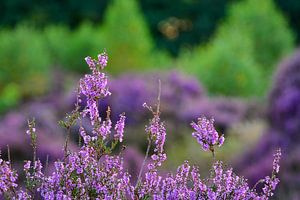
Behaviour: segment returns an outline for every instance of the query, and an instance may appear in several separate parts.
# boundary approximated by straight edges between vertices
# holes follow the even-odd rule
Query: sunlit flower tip
[[[29,170],[30,169],[31,161],[30,162],[29,160],[25,162],[24,166],[24,170]]]
[[[278,173],[279,173],[280,166],[279,163],[281,156],[281,149],[278,149],[274,155],[273,166],[273,172]]]
[[[154,153],[151,157],[153,161],[154,159],[154,161],[158,160],[159,157],[155,154]]]
[[[103,68],[107,66],[108,58],[107,54],[105,52],[98,55],[98,61],[99,65]]]
[[[114,129],[115,129],[116,133],[114,137],[116,139],[120,141],[118,142],[122,142],[123,140],[123,136],[124,132],[125,122],[126,117],[123,113],[122,115],[121,113],[120,118],[117,122]]]
[[[220,138],[219,136],[219,144],[218,145],[219,147],[223,145],[225,140],[225,138],[223,134]]]
[[[89,66],[90,67],[94,68],[96,66],[94,61],[93,60],[90,56],[87,56],[85,59],[86,62]]]

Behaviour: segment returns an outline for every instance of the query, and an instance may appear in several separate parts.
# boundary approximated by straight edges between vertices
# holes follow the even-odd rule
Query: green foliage
[[[153,42],[145,21],[136,0],[114,0],[108,7],[105,15],[104,22],[102,27],[103,33],[104,44],[110,57],[110,61],[111,65],[110,72],[115,74],[125,70],[133,70],[140,69],[144,70],[146,68],[168,63],[167,55],[163,53],[153,53],[154,49]]]
[[[109,0],[101,0],[97,1],[93,0],[88,0],[84,1],[78,0],[67,1],[55,0],[45,0],[41,1],[31,0],[0,0],[0,25],[10,26],[15,25],[25,20],[26,21],[34,24],[40,27],[50,24],[66,24],[74,28],[75,26],[80,25],[83,21],[87,20],[95,22],[99,22],[103,17],[103,13]]]
[[[229,9],[229,15],[220,26],[215,35],[206,46],[196,48],[193,52],[183,54],[179,60],[179,64],[183,66],[185,70],[197,75],[212,94],[222,94],[227,95],[258,96],[264,94],[268,86],[274,65],[287,53],[293,48],[293,36],[288,28],[284,19],[275,7],[270,0],[261,1],[257,0],[248,0],[232,5]]]
[[[67,44],[71,34],[69,29],[65,26],[49,26],[47,27],[46,27],[43,33],[44,34],[45,42],[49,51],[51,58],[52,64],[59,65],[61,65],[64,59],[64,57],[67,53],[68,49],[69,48]]]
[[[145,16],[150,25],[150,28],[155,40],[157,47],[168,50],[173,56],[178,56],[180,47],[187,46],[194,46],[200,43],[205,43],[217,27],[219,20],[223,18],[226,13],[227,4],[238,0],[189,0],[173,1],[151,0],[140,0]],[[171,38],[168,32],[172,34]]]
[[[297,42],[299,42],[300,40],[300,1],[298,0],[274,0],[280,9],[284,12],[288,19],[291,27],[295,32],[297,37]]]
[[[204,47],[200,47],[190,54],[185,54],[181,59],[181,65],[186,66],[186,70],[197,75],[202,82],[212,94],[223,94],[231,96],[240,96],[238,95],[246,96],[259,95],[261,91],[260,92],[261,79],[258,64],[253,59],[252,44],[249,38],[245,38],[239,31],[231,31],[231,35],[226,32],[219,32],[217,37],[210,43]]]
[[[4,112],[8,109],[14,107],[12,106],[16,106],[19,103],[20,99],[20,89],[18,85],[13,83],[9,83],[1,90],[0,95],[0,113]]]
[[[26,26],[19,26],[14,30],[1,30],[0,35],[0,92],[2,95],[6,93],[5,91],[9,84],[13,84],[16,92],[17,90],[21,97],[28,97],[42,94],[47,90],[48,82],[47,75],[50,62],[50,57],[46,47],[45,47],[42,36],[38,32],[31,28]]]
[[[154,51],[153,42],[147,28],[147,26],[138,8],[137,3],[133,0],[127,1],[121,0],[115,2],[110,6],[106,15],[104,26],[94,26],[89,23],[84,23],[78,28],[72,31],[63,26],[51,26],[46,28],[44,32],[47,45],[50,51],[53,63],[60,65],[67,69],[82,73],[87,71],[86,64],[83,58],[88,55],[97,56],[97,52],[105,47],[110,57],[112,67],[108,69],[110,73],[115,74],[130,70],[144,69],[148,67],[167,65],[170,61],[168,56],[165,52],[159,51]]]
[[[248,0],[235,4],[229,8],[229,15],[225,23],[222,28],[225,29],[231,29],[234,27],[239,29],[245,33],[245,37],[249,37],[253,41],[254,49],[254,59],[264,68],[263,71],[265,73],[271,73],[275,64],[285,55],[290,52],[294,45],[294,38],[293,34],[289,28],[287,22],[283,16],[274,4],[272,0]]]
[[[63,26],[50,26],[45,29],[45,36],[47,40],[48,47],[51,53],[52,61],[56,64],[60,65],[69,70],[78,72],[82,73],[87,71],[86,64],[83,58],[89,55],[96,55],[103,46],[102,41],[101,32],[89,23],[83,23],[80,27],[71,32],[70,30]]]

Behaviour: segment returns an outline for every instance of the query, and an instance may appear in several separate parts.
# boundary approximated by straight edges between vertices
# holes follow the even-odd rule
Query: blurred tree
[[[12,26],[17,25],[21,21],[29,21],[33,23],[37,26],[43,26],[54,23],[61,23],[70,25],[72,27],[79,25],[82,21],[89,20],[95,22],[101,22],[108,0],[103,0],[99,1],[95,0],[86,0],[83,2],[79,0],[0,0],[0,24]]]
[[[205,47],[200,46],[190,53],[181,56],[179,63],[184,66],[185,70],[197,75],[211,93],[219,94],[252,96],[261,95],[268,87],[274,64],[292,49],[294,40],[292,32],[290,31],[284,18],[271,0],[247,0],[233,4],[229,9],[228,16],[220,26],[211,41]]]
[[[261,89],[262,82],[261,74],[259,70],[260,66],[253,58],[254,50],[252,41],[249,37],[245,37],[244,33],[237,29],[231,29],[229,33],[227,30],[219,30],[216,36],[205,46],[201,45],[193,51],[189,52],[184,52],[180,55],[179,62],[181,69],[188,73],[196,75],[203,84],[208,90],[210,94],[218,95],[239,96],[258,96],[263,93]]]
[[[0,99],[1,97],[0,106],[10,106],[16,104],[21,97],[26,98],[43,94],[45,93],[49,86],[48,66],[50,65],[50,56],[44,44],[43,37],[36,30],[24,25],[20,25],[14,31],[6,30],[1,30],[0,34]],[[0,110],[5,110],[4,108],[0,108]]]
[[[275,0],[276,3],[284,13],[287,18],[292,29],[297,33],[296,36],[297,41],[299,44],[300,38],[300,1],[298,0]]]
[[[156,0],[140,0],[141,5],[143,12],[140,16],[145,17],[150,26],[150,30],[155,39],[154,41],[159,48],[166,49],[174,55],[177,55],[179,48],[183,45],[192,45],[196,43],[206,41],[214,30],[219,20],[224,16],[227,3],[235,0],[203,0],[199,1],[191,0],[164,1]],[[103,18],[103,14],[106,9],[109,2],[108,0],[87,0],[83,2],[79,0],[26,0],[0,0],[0,26],[15,26],[21,21],[28,21],[32,23],[36,26],[44,26],[50,24],[66,24],[74,28],[84,21],[91,21],[95,23],[102,23]],[[172,28],[176,35],[170,36],[170,31],[165,30]],[[142,16],[144,12],[145,16]]]
[[[229,10],[226,21],[221,28],[227,30],[229,35],[231,29],[239,29],[247,34],[243,37],[248,37],[252,40],[254,47],[254,59],[264,68],[263,71],[264,75],[272,73],[275,64],[285,55],[291,51],[294,45],[294,36],[288,25],[286,20],[279,9],[276,6],[273,0],[266,0],[262,1],[258,0],[247,0],[232,5]]]
[[[65,26],[59,25],[52,25],[45,28],[43,33],[45,37],[45,45],[47,45],[49,51],[51,56],[51,60],[53,65],[59,65],[69,70],[79,72],[79,73],[88,72],[84,58],[88,55],[96,56],[102,49],[104,47],[102,31],[97,27],[93,26],[93,24],[89,22],[83,22],[79,27],[72,31]]]
[[[156,43],[159,48],[167,49],[174,55],[178,55],[179,50],[182,46],[187,47],[193,46],[207,41],[208,39],[214,31],[220,20],[226,13],[227,4],[236,0],[203,0],[199,1],[195,0],[174,0],[176,1],[168,0],[164,1],[158,0],[142,0],[141,2],[142,8],[145,14],[146,18],[150,25],[151,31],[154,36]]]
[[[227,7],[229,3],[240,1],[241,0],[203,0],[199,1],[195,0],[167,0],[163,1],[157,0],[140,0],[141,7],[147,21],[150,26],[150,30],[157,47],[165,49],[174,55],[178,55],[180,48],[192,46],[206,42],[216,28],[221,19],[227,14]],[[14,26],[23,21],[29,21],[35,25],[40,26],[44,26],[50,24],[66,24],[72,28],[76,27],[84,21],[90,21],[94,23],[102,23],[105,11],[110,0],[87,0],[83,2],[79,0],[0,0],[0,26]],[[288,18],[291,26],[297,33],[298,42],[300,37],[300,24],[299,20],[300,14],[300,4],[299,0],[274,0]]]
[[[158,52],[154,52],[154,43],[151,36],[143,15],[136,0],[113,0],[108,7],[105,16],[103,26],[101,27],[102,33],[103,46],[107,49],[107,51],[110,56],[110,61],[111,65],[110,72],[115,74],[123,71],[136,70],[140,69],[143,70],[148,67],[159,66],[161,62],[166,63],[168,59],[164,54],[159,54]]]

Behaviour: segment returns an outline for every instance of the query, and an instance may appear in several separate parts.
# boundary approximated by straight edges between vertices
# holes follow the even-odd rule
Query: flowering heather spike
[[[264,197],[270,197],[274,195],[274,193],[273,193],[276,188],[276,187],[280,181],[279,182],[279,178],[277,178],[277,174],[279,173],[279,167],[280,169],[279,163],[281,156],[281,149],[279,149],[275,152],[274,156],[273,165],[273,170],[272,175],[271,177],[267,176],[265,177],[264,181],[265,183],[263,189]]]
[[[101,136],[102,136],[103,139],[105,139],[110,135],[112,126],[112,123],[110,119],[105,120],[107,121],[103,121],[98,130],[94,131]]]
[[[214,125],[214,120],[212,119],[208,120],[207,118],[203,117],[199,118],[197,124],[194,122],[191,123],[191,125],[196,132],[194,132],[193,131],[192,136],[196,138],[198,143],[201,145],[204,151],[211,150],[212,152],[215,145],[221,146],[222,145],[223,145],[225,139],[223,135],[221,137],[215,129],[213,123]]]
[[[84,78],[80,79],[79,93],[84,95],[87,99],[87,107],[86,112],[89,113],[92,125],[94,125],[99,121],[98,104],[98,99],[99,99],[106,96],[111,94],[108,89],[108,88],[107,84],[108,80],[107,76],[103,73],[102,73],[97,69],[96,65],[100,65],[102,69],[105,63],[105,66],[107,61],[107,57],[106,53],[102,53],[101,62],[96,61],[94,60],[90,57],[86,57],[86,61],[90,68],[92,72],[92,74],[85,75]],[[104,59],[106,59],[106,62],[104,62]]]
[[[114,136],[115,139],[120,141],[121,143],[123,140],[123,135],[124,131],[125,123],[126,116],[123,114],[121,114],[120,117],[119,121],[116,123],[115,128],[114,128],[116,132]]]
[[[107,66],[108,58],[108,54],[107,56],[106,52],[104,52],[98,55],[98,62],[102,69]]]
[[[154,116],[148,125],[145,130],[149,135],[151,141],[154,141],[155,146],[154,151],[154,155],[151,156],[151,157],[154,162],[154,166],[152,163],[148,165],[148,167],[150,170],[159,166],[163,163],[162,162],[166,160],[166,155],[164,152],[164,145],[166,137],[166,130],[163,122],[160,121],[160,117],[158,114],[154,114]]]
[[[279,163],[281,156],[281,149],[278,149],[274,155],[273,166],[273,173],[278,174],[279,172],[280,167]]]
[[[95,60],[94,60],[89,56],[88,55],[85,59],[86,62],[90,68],[93,72],[96,71],[96,64]]]
[[[16,172],[15,172],[11,169],[10,164],[8,161],[5,161],[0,158],[0,195],[2,195],[17,187],[16,181],[18,176]]]

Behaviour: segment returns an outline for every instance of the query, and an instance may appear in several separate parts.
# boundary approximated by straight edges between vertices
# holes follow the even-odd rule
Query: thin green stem
[[[68,155],[68,146],[70,135],[70,131],[71,133],[70,127],[67,127],[67,134],[64,147],[64,157],[66,158]]]
[[[141,168],[139,172],[138,178],[136,184],[135,188],[137,188],[138,185],[141,179],[141,177],[143,170],[145,164],[148,157],[151,145],[151,141],[152,140],[148,139],[148,144],[144,160],[143,161]]]

